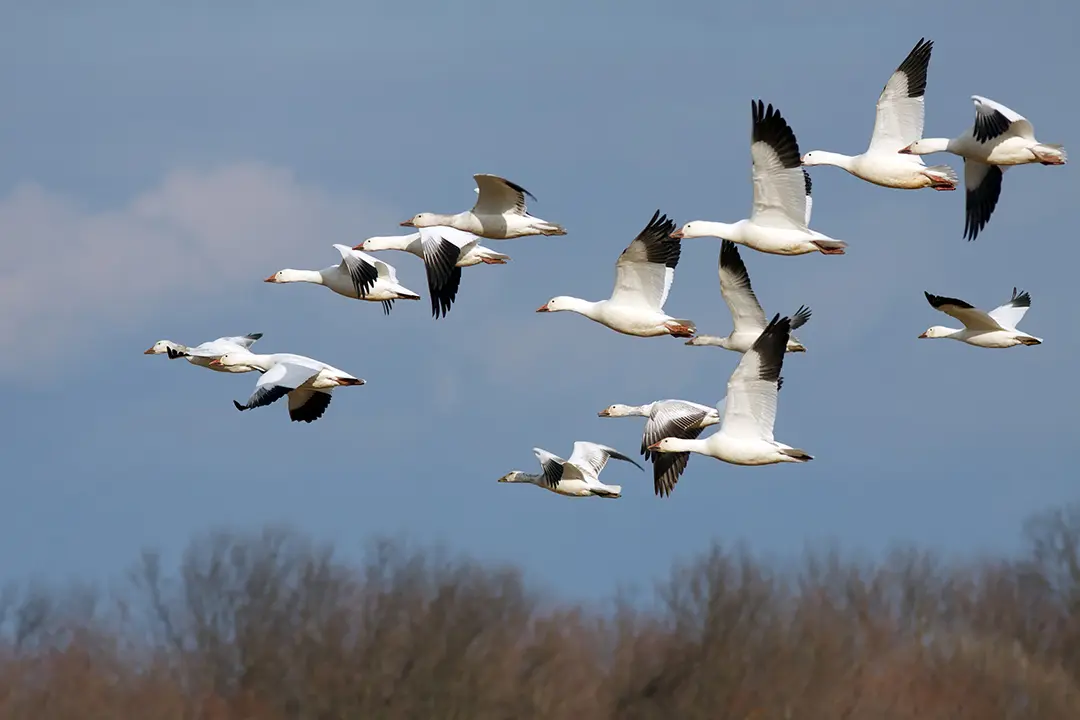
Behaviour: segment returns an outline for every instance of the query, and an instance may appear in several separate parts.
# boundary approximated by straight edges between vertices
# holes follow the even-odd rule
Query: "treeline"
[[[747,553],[716,547],[675,569],[646,602],[614,599],[603,609],[560,604],[529,587],[518,570],[484,565],[390,542],[375,543],[362,563],[349,564],[295,532],[275,528],[252,534],[214,533],[192,542],[176,572],[167,572],[153,553],[144,553],[122,589],[11,587],[0,598],[0,718],[16,720],[111,720],[568,719],[967,720],[1080,718],[1080,505],[1037,516],[1023,530],[1027,549],[1020,557],[956,565],[917,551],[898,551],[879,563],[860,563],[829,553],[810,557],[795,571],[761,563]]]

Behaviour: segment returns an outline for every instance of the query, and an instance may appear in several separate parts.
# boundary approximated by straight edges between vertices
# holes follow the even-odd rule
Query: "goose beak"
[[[909,145],[897,151],[899,155],[900,154],[913,154],[911,150],[911,145]]]
[[[211,367],[220,367],[221,363],[219,358],[214,358],[207,364]]]
[[[677,230],[672,232],[669,237],[675,239],[683,239],[684,236],[682,230]]]
[[[263,281],[265,282],[272,283],[276,283],[276,274],[268,277]]]
[[[924,339],[928,337],[927,333],[925,332],[924,332],[918,336],[918,339]]]
[[[154,349],[153,347],[150,348],[144,351],[143,355],[148,355],[155,354]]]
[[[403,222],[402,223],[401,221],[400,226],[405,227],[415,227],[413,220],[408,220]]]
[[[646,449],[650,450],[657,451],[660,444],[660,442],[658,442],[651,445]]]
[[[608,409],[604,409],[606,410],[603,410],[598,413],[598,417],[609,417]]]
[[[355,251],[362,251],[364,248],[364,244],[362,241],[360,244],[356,245],[352,248]]]
[[[537,309],[536,312],[549,312],[549,310],[547,304],[545,304]]]

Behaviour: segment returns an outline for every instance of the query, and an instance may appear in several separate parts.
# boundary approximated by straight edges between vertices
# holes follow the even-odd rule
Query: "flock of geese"
[[[752,102],[751,144],[753,204],[749,218],[730,223],[695,220],[680,226],[658,210],[617,259],[615,285],[609,298],[595,301],[560,295],[547,300],[536,312],[575,312],[620,333],[638,337],[671,336],[688,339],[688,346],[717,346],[743,355],[727,383],[727,394],[715,407],[672,398],[637,406],[614,404],[599,413],[599,417],[646,417],[640,452],[653,465],[655,494],[668,497],[693,453],[744,466],[807,462],[814,458],[806,451],[777,441],[773,434],[784,354],[807,351],[793,333],[812,317],[805,305],[789,316],[767,316],[755,294],[738,245],[771,255],[844,254],[847,243],[810,229],[812,183],[805,166],[835,165],[864,180],[886,188],[955,190],[960,179],[949,165],[926,165],[920,156],[944,151],[963,157],[966,198],[964,237],[972,241],[984,230],[998,201],[1004,168],[1022,164],[1065,165],[1065,148],[1036,140],[1031,122],[998,102],[974,95],[975,124],[956,138],[923,138],[925,89],[933,42],[920,40],[891,76],[878,99],[874,129],[866,152],[852,156],[817,149],[801,155],[795,134],[778,109],[759,100]],[[493,174],[474,174],[478,196],[472,208],[456,214],[420,213],[400,224],[416,231],[407,235],[370,237],[352,248],[337,244],[340,263],[320,270],[282,269],[265,280],[271,283],[307,282],[322,285],[345,297],[381,303],[387,315],[397,300],[419,300],[421,295],[400,284],[394,267],[368,253],[392,250],[408,252],[423,259],[433,317],[446,316],[456,298],[464,266],[505,263],[510,257],[480,245],[480,241],[567,234],[563,226],[528,214],[525,188]],[[222,372],[261,374],[248,401],[234,404],[241,411],[268,405],[286,397],[291,421],[313,422],[327,411],[335,387],[361,385],[366,381],[313,358],[287,353],[257,354],[250,350],[262,333],[223,338],[190,347],[162,339],[146,351]],[[718,271],[722,296],[731,313],[734,327],[726,337],[699,336],[692,320],[670,316],[664,309],[681,253],[681,240],[702,237],[721,238]],[[1016,329],[1030,305],[1030,294],[1014,290],[1008,302],[988,312],[955,298],[924,293],[930,305],[962,323],[963,329],[931,326],[919,338],[949,338],[985,349],[1041,344],[1041,339]],[[510,471],[499,482],[533,484],[565,496],[619,498],[622,486],[602,483],[598,477],[611,457],[643,467],[630,457],[602,444],[578,441],[568,460],[534,447],[541,472]],[[702,440],[700,434],[713,424],[720,429]]]

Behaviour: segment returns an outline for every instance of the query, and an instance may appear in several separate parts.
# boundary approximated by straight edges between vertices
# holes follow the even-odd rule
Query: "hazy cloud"
[[[298,182],[287,169],[255,162],[224,165],[207,170],[177,169],[167,174],[158,186],[133,198],[124,208],[96,211],[32,183],[20,185],[0,201],[0,252],[6,260],[0,272],[0,350],[0,373],[21,369],[28,352],[50,350],[63,340],[87,341],[105,323],[129,323],[148,315],[155,307],[193,292],[214,295],[230,291],[235,283],[261,279],[260,268],[300,262],[288,249],[302,246],[311,251],[310,268],[329,265],[333,258],[312,248],[357,236],[391,214],[374,212],[361,200],[331,195]]]

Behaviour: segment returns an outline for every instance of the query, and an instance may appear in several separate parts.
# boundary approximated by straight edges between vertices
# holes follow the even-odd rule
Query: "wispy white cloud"
[[[168,173],[157,187],[138,195],[119,209],[91,210],[74,200],[34,184],[22,184],[0,201],[0,254],[5,258],[0,276],[0,373],[27,371],[29,355],[54,349],[64,342],[92,343],[105,325],[137,322],[155,309],[192,291],[213,296],[233,289],[237,283],[260,279],[262,269],[298,262],[295,248],[301,247],[320,266],[318,247],[356,236],[396,217],[393,212],[373,208],[361,198],[336,196],[297,181],[289,170],[252,161],[206,169],[178,169]]]

